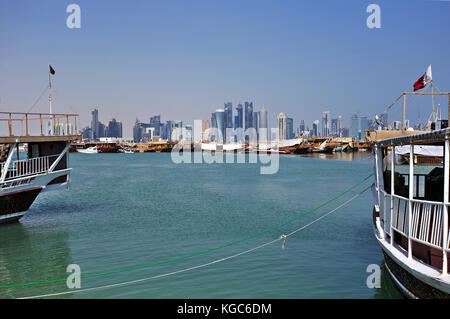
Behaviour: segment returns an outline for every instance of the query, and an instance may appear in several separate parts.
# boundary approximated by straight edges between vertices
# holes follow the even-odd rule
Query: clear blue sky
[[[124,122],[124,136],[130,136],[135,118],[148,122],[150,115],[161,114],[163,120],[179,120],[210,119],[210,113],[227,101],[238,102],[253,101],[258,111],[264,105],[269,113],[271,125],[275,125],[275,115],[282,111],[294,118],[295,127],[302,118],[309,124],[320,117],[323,110],[330,110],[333,118],[341,114],[347,127],[353,113],[371,117],[383,111],[403,90],[410,89],[414,81],[432,64],[434,80],[441,91],[450,90],[450,1],[299,1],[248,0],[116,1],[21,1],[0,1],[0,110],[27,111],[47,84],[48,63],[55,67],[55,112],[79,112],[82,126],[89,125],[91,108],[98,106],[100,120],[105,122],[114,117]],[[66,6],[76,2],[81,8],[81,29],[66,28]],[[368,29],[366,8],[372,2],[381,6],[381,29]],[[426,117],[431,109],[428,100],[416,102],[410,118],[413,122],[418,116]],[[32,111],[48,111],[45,97]],[[447,109],[443,98],[443,109]]]

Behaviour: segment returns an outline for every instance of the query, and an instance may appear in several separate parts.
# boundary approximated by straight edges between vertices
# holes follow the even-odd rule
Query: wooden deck
[[[81,140],[83,136],[79,135],[64,135],[58,136],[52,135],[54,136],[0,136],[0,144],[4,144],[25,143],[32,143],[47,142],[72,141]]]

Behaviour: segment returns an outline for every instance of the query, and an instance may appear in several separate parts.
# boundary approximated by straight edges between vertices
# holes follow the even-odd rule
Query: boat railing
[[[57,159],[59,155],[49,155],[51,156],[38,157],[27,159],[14,161],[10,163],[7,172],[4,172],[5,162],[0,163],[0,176],[6,173],[5,180],[9,180],[18,178],[40,174],[47,172],[50,168],[53,162]]]
[[[0,112],[0,124],[7,123],[7,129],[9,136],[28,136],[32,135],[51,136],[58,136],[77,135],[78,130],[77,127],[77,122],[78,114],[67,114],[45,113],[33,113],[11,112]]]
[[[444,202],[429,201],[420,199],[411,199],[400,196],[387,193],[384,189],[380,189],[380,217],[384,224],[384,231],[388,234],[392,234],[391,228],[408,239],[426,246],[441,250],[444,249],[450,253],[450,236],[447,236],[447,243],[443,245],[444,233],[443,224]],[[411,205],[411,227],[409,219],[409,205]],[[450,209],[450,204],[445,205]]]

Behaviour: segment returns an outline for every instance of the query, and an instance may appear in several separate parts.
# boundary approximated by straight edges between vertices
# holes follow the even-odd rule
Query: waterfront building
[[[315,120],[313,123],[312,132],[312,136],[319,136],[319,120]]]
[[[95,138],[93,136],[93,132],[91,128],[90,127],[86,127],[81,130],[82,138],[85,139],[91,139]]]
[[[150,118],[150,127],[152,127],[156,130],[154,130],[154,135],[156,136],[160,136],[161,119],[161,115],[157,115]]]
[[[286,139],[290,139],[294,138],[294,127],[293,118],[286,118]]]
[[[300,135],[304,133],[306,131],[305,122],[304,120],[300,120],[299,129],[299,134],[297,135]]]
[[[243,128],[247,129],[253,127],[253,103],[246,102],[244,103],[245,107],[245,110],[244,108],[245,114],[245,127]]]
[[[330,112],[328,111],[324,111],[322,114],[322,136],[328,136],[330,135],[331,125],[330,116]]]
[[[258,139],[259,131],[259,112],[255,112],[257,111],[253,112],[253,119],[252,117],[253,123],[253,128],[255,128],[257,136]]]
[[[91,113],[92,118],[91,119],[91,129],[93,133],[93,139],[99,138],[99,132],[98,127],[99,129],[98,113],[98,109],[96,108],[95,107]]]
[[[336,118],[337,119],[332,119],[331,122],[331,126],[330,135],[333,136],[337,137],[338,135],[338,119]]]
[[[175,125],[174,121],[168,120],[170,121],[166,121],[166,125],[165,138],[166,139],[169,141],[172,141],[172,132]]]
[[[214,111],[212,114],[211,112],[211,118],[210,127],[214,129],[214,128],[218,128],[217,127],[216,115]]]
[[[285,140],[287,137],[287,117],[285,113],[282,112],[278,114],[277,119],[277,124],[279,139],[281,140]]]
[[[342,136],[340,137],[350,137],[349,128],[343,128],[342,131]]]
[[[343,137],[343,120],[342,116],[339,115],[337,119],[337,136],[339,137]]]
[[[366,116],[362,116],[361,118],[360,116],[360,140],[364,140],[365,138],[365,131],[368,129],[369,125],[369,121],[367,117]]]
[[[225,128],[233,128],[233,114],[232,103],[230,102],[226,102],[228,103],[224,103],[225,122]]]
[[[225,132],[225,113],[224,109],[217,109],[215,113],[215,118],[217,127],[216,127],[219,134],[221,134],[221,136],[216,136],[215,139],[217,142],[221,142],[225,141],[226,137]]]
[[[145,132],[143,127],[140,122],[137,118],[133,127],[133,141],[136,143],[140,142],[142,139],[144,132]]]
[[[234,128],[243,128],[243,109],[242,104],[238,104],[238,106],[236,108],[237,114],[235,118]]]
[[[269,139],[268,124],[268,117],[266,109],[263,106],[259,112],[258,121],[259,121],[258,125],[260,133],[260,137],[258,138],[264,142],[265,142]],[[261,135],[262,133],[262,137]]]
[[[97,125],[97,135],[96,139],[99,139],[106,136],[106,127],[102,122],[98,122]]]
[[[355,137],[357,138],[359,134],[359,120],[358,115],[352,115],[351,120],[350,137],[355,138]]]
[[[122,123],[121,121],[117,121],[114,117],[111,121],[109,121],[106,131],[106,137],[122,138],[123,136],[122,127]]]

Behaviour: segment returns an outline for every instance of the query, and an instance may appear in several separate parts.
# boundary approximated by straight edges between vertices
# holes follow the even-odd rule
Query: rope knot
[[[283,233],[280,237],[280,239],[283,239],[283,242],[281,248],[284,249],[285,249],[285,245],[287,236],[284,234]]]

